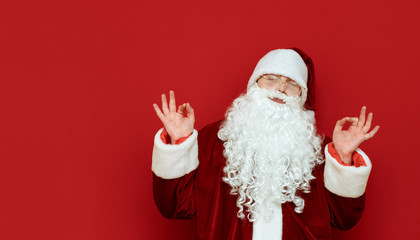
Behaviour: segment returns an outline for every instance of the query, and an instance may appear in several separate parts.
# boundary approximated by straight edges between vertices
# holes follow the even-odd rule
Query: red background
[[[159,102],[161,93],[174,89],[179,103],[189,101],[196,111],[196,129],[220,119],[231,102],[244,89],[256,63],[268,50],[297,46],[310,55],[315,62],[317,82],[316,96],[317,116],[320,131],[330,135],[336,120],[345,116],[356,116],[363,104],[374,113],[374,123],[381,126],[379,133],[361,147],[372,159],[373,167],[367,191],[366,211],[357,226],[346,232],[334,231],[336,239],[420,239],[419,217],[420,207],[418,151],[419,147],[418,106],[420,37],[419,32],[419,1],[334,1],[284,0],[268,1],[136,1],[132,0],[118,1],[17,1],[0,2],[0,239],[193,239],[193,222],[165,220],[159,213],[152,198],[151,158],[154,133],[162,126],[152,108],[152,102]]]

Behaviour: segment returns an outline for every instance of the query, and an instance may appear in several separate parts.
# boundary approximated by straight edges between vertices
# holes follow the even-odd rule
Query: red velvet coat
[[[222,181],[223,171],[226,161],[223,155],[223,142],[216,136],[221,122],[220,121],[204,127],[198,134],[198,150],[199,166],[195,170],[179,178],[173,179],[164,179],[153,174],[153,190],[155,203],[164,217],[174,219],[193,219],[196,223],[196,239],[233,240],[248,240],[252,239],[252,223],[246,219],[242,220],[237,217],[236,196],[229,194],[230,186]],[[364,209],[365,194],[357,198],[348,198],[339,196],[326,189],[324,185],[324,164],[315,167],[313,174],[317,178],[311,181],[311,193],[299,193],[305,201],[303,213],[299,214],[294,211],[294,204],[289,202],[282,204],[283,224],[282,239],[332,239],[331,226],[345,231],[355,225],[361,216]]]

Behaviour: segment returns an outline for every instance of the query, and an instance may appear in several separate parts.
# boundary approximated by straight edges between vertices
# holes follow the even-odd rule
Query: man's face
[[[288,96],[295,97],[293,96],[298,96],[300,95],[302,90],[300,86],[293,80],[287,77],[280,75],[269,74],[265,74],[260,77],[257,81],[258,86],[265,89],[272,90],[276,90],[281,92]],[[272,98],[271,100],[278,103],[282,104],[286,103],[282,100],[277,98]]]

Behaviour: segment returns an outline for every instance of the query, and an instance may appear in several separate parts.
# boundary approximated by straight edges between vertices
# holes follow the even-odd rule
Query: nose
[[[286,86],[286,82],[284,81],[280,81],[277,86],[276,89],[277,90],[283,93],[285,93]]]

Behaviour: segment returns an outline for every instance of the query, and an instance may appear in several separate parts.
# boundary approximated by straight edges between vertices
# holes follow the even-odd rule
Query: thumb
[[[335,126],[334,130],[338,130],[338,131],[342,130],[342,127],[343,129],[345,122],[346,124],[347,118],[348,117],[345,117],[337,121]]]
[[[183,116],[184,116],[185,108],[186,108],[186,104],[185,103],[181,105],[180,105],[178,109],[178,114],[179,114]]]
[[[187,117],[193,120],[195,119],[194,114],[194,110],[188,102],[186,105],[187,115]]]

